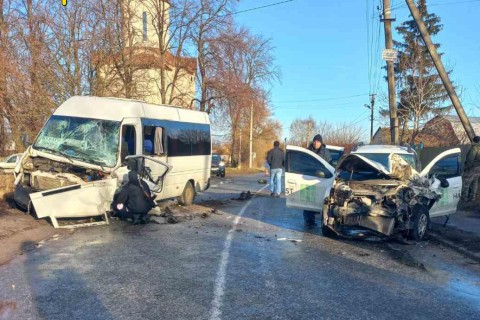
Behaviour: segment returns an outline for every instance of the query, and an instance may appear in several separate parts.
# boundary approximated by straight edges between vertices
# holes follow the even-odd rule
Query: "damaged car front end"
[[[117,178],[114,172],[119,165],[118,160],[120,133],[120,122],[107,120],[92,119],[59,115],[53,115],[46,124],[38,136],[34,144],[28,148],[15,168],[15,188],[14,199],[18,206],[30,211],[34,209],[38,218],[50,217],[54,226],[58,227],[57,218],[74,218],[98,216],[104,215],[108,210],[117,185]]]
[[[337,169],[337,176],[333,186],[324,206],[322,230],[325,234],[338,234],[347,236],[370,235],[389,236],[400,233],[413,239],[420,240],[424,238],[429,224],[429,210],[441,196],[436,185],[441,182],[434,177],[422,177],[407,161],[397,154],[392,153],[387,155],[389,162],[389,168],[360,154],[351,154],[342,159]]]

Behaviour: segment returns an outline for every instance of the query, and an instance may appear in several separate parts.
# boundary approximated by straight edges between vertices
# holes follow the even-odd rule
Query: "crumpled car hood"
[[[355,171],[375,170],[386,175],[390,174],[389,170],[381,164],[375,161],[370,160],[362,155],[356,154],[349,154],[342,159],[338,165],[338,169],[348,171],[352,171],[357,172]]]
[[[359,154],[349,154],[341,160],[338,165],[338,169],[341,170],[357,172],[363,171],[374,170],[387,176],[394,179],[404,180],[408,180],[413,177],[418,175],[418,172],[411,167],[408,163],[399,156],[395,154],[390,154],[390,158],[391,168],[387,168],[383,165],[375,161],[369,159]]]

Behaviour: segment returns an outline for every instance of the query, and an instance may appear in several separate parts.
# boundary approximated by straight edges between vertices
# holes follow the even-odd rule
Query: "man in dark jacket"
[[[325,144],[323,144],[323,139],[321,135],[317,133],[313,139],[312,143],[309,145],[308,149],[318,155],[322,158],[329,163],[331,163],[331,156]],[[317,225],[315,222],[315,216],[316,212],[314,211],[304,210],[303,214],[304,216],[305,226],[309,228],[315,227]]]
[[[151,191],[147,184],[139,177],[138,170],[138,162],[134,159],[128,159],[128,163],[127,168],[130,170],[124,179],[122,185],[115,193],[112,205],[114,214],[114,216],[123,219],[133,219],[133,224],[148,223],[148,212],[156,205],[152,196]]]
[[[151,197],[149,187],[141,181],[136,171],[132,170],[128,174],[128,182],[119,193],[116,199],[118,210],[125,212],[133,218],[133,224],[146,223],[148,219],[148,212],[154,207],[154,203]]]
[[[480,175],[480,136],[474,136],[473,143],[467,155],[464,167],[463,181],[462,198],[463,201],[474,201],[476,197],[478,188],[478,179]]]
[[[312,143],[309,145],[308,149],[321,157],[326,161],[329,163],[331,162],[331,157],[330,153],[327,148],[326,150],[326,146],[327,145],[323,144],[323,139],[321,135],[317,134],[313,139]]]
[[[280,142],[275,140],[274,144],[274,148],[269,151],[267,155],[267,161],[270,168],[270,182],[271,196],[279,197],[281,192],[281,180],[283,171],[284,163],[284,154],[283,150],[279,148]]]

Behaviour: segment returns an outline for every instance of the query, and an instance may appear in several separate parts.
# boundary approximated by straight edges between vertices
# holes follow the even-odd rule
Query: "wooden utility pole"
[[[390,125],[391,139],[391,144],[398,144],[398,122],[396,106],[395,82],[394,73],[394,68],[393,61],[387,61],[388,90],[389,94]],[[386,49],[393,49],[393,44],[391,22],[396,20],[391,18],[391,11],[390,0],[383,0],[383,19],[380,19],[384,22],[385,42]]]
[[[253,135],[253,101],[251,102],[250,113],[250,128],[249,147],[249,168],[252,168],[252,164],[253,160],[252,158],[253,154],[252,153]]]
[[[373,132],[374,114],[374,113],[375,95],[376,94],[371,94],[371,104],[369,105],[365,104],[365,107],[369,108],[371,111],[371,115],[370,119],[371,121],[370,140],[370,144],[374,143],[373,142]]]
[[[241,157],[242,145],[242,131],[240,127],[239,146],[239,158],[237,167],[240,169],[241,169],[241,165],[242,161]]]
[[[418,9],[412,0],[405,0],[413,17],[417,25],[431,57],[445,87],[462,124],[471,142],[475,136],[474,130],[464,110],[446,71],[433,43],[432,42],[429,34]]]

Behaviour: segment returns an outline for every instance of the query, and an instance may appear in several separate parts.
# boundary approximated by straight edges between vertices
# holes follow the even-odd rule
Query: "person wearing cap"
[[[309,150],[317,154],[323,159],[329,163],[331,163],[331,157],[330,153],[323,142],[323,137],[319,134],[314,136],[312,143],[308,147]],[[306,227],[311,228],[316,226],[315,219],[315,214],[318,212],[308,210],[304,210],[303,212],[305,224]]]
[[[323,144],[323,140],[322,135],[319,134],[315,135],[312,142],[309,146],[308,149],[321,157],[326,161],[329,163],[331,162],[331,157],[330,153],[327,148],[326,150],[326,146],[327,145]]]
[[[480,174],[480,136],[474,136],[473,143],[469,151],[468,151],[464,167],[463,182],[462,196],[462,200],[467,202],[470,201],[475,201],[477,193],[478,187],[478,181]]]
[[[274,141],[274,148],[269,151],[267,155],[267,162],[269,166],[270,170],[270,182],[271,196],[275,197],[279,197],[281,192],[281,180],[283,171],[284,163],[284,154],[283,150],[279,148],[280,144],[279,141]]]

